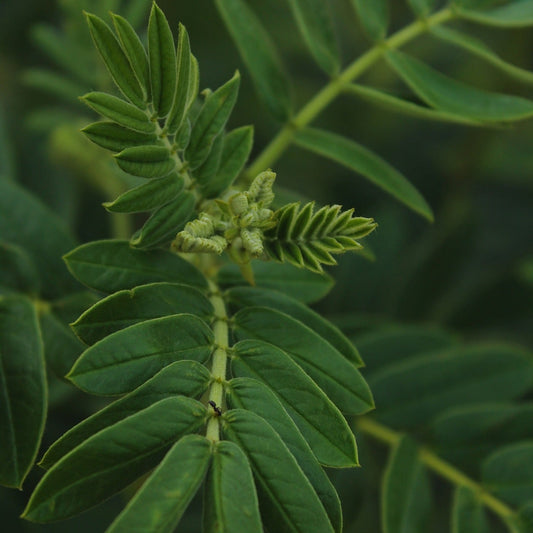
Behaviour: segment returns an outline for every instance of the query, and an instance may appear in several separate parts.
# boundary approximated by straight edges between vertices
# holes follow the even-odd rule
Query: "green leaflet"
[[[289,0],[291,9],[301,34],[316,62],[328,75],[333,76],[339,73],[340,63],[340,54],[335,34],[333,21],[329,9],[328,1],[322,0]]]
[[[216,5],[227,28],[244,62],[250,73],[258,93],[268,109],[279,121],[284,121],[291,115],[290,89],[289,82],[285,74],[283,66],[278,54],[267,32],[264,28],[259,19],[243,0],[216,0]]]
[[[55,213],[37,199],[14,183],[10,183],[4,180],[0,180],[0,241],[10,245],[17,246],[27,254],[34,265],[38,266],[39,281],[35,281],[35,286],[40,285],[43,298],[56,299],[75,289],[77,285],[69,274],[61,260],[61,255],[76,245],[75,240]]]
[[[176,54],[173,36],[166,18],[163,12],[154,1],[151,11],[148,28],[148,47],[152,100],[155,111],[159,117],[165,117],[168,113],[173,103],[176,86]]]
[[[419,119],[455,123],[472,126],[480,126],[485,125],[481,122],[469,119],[455,114],[429,108],[397,97],[385,92],[367,86],[351,84],[346,87],[347,92],[362,98],[382,108],[396,112]]]
[[[247,378],[236,378],[229,381],[228,400],[232,408],[241,408],[252,411],[260,416],[268,422],[278,434],[296,460],[298,464],[313,487],[323,505],[336,532],[342,532],[342,511],[339,498],[329,479],[317,461],[309,445],[300,432],[295,424],[274,393],[259,381]]]
[[[139,83],[139,81],[122,47],[110,28],[103,20],[93,14],[85,13],[92,38],[114,82],[124,95],[136,106],[141,109],[145,109],[146,105],[145,101],[146,95]]]
[[[450,348],[458,344],[458,339],[448,332],[438,328],[421,326],[394,325],[381,327],[355,337],[355,342],[358,347],[359,352],[363,354],[366,368],[365,372],[369,377],[377,370],[391,364],[404,361],[408,358],[434,351]]]
[[[211,149],[207,158],[194,172],[194,178],[201,188],[203,193],[204,187],[209,184],[214,176],[217,172],[220,166],[222,153],[225,140],[224,132],[221,132],[214,140],[212,144]]]
[[[28,254],[19,246],[0,241],[0,285],[14,290],[31,294],[39,294],[40,286],[39,274],[34,263]]]
[[[493,494],[514,505],[522,505],[531,500],[532,494],[531,488],[533,484],[533,440],[529,440],[511,444],[498,450],[485,459],[482,466],[482,483]]]
[[[386,37],[388,24],[389,24],[389,13],[388,0],[374,0],[370,2],[366,0],[352,0],[355,9],[358,14],[362,27],[370,38],[375,41],[381,41]]]
[[[359,173],[412,209],[432,221],[433,215],[430,207],[414,186],[409,183],[406,178],[385,161],[368,149],[349,139],[333,133],[313,128],[306,128],[296,134],[295,141],[299,146],[333,160]]]
[[[59,378],[63,378],[68,372],[76,360],[86,347],[74,334],[65,323],[60,320],[51,312],[42,312],[39,317],[40,328],[44,347],[45,359],[48,366]]]
[[[108,293],[123,289],[129,289],[142,284],[164,281],[170,282],[185,283],[202,289],[207,287],[207,282],[201,273],[188,262],[174,254],[161,250],[155,250],[148,253],[130,248],[128,241],[114,240],[102,240],[89,243],[78,247],[64,256],[64,260],[73,276],[86,285],[97,290]]]
[[[255,287],[236,287],[227,291],[224,296],[230,303],[241,307],[260,306],[279,310],[304,324],[327,341],[343,355],[357,366],[363,366],[363,362],[354,344],[350,342],[338,328],[314,311],[297,300],[280,292],[269,289],[263,289]]]
[[[456,7],[454,11],[459,17],[466,19],[470,21],[491,26],[512,27],[523,27],[533,25],[533,0],[523,0],[521,1],[512,1],[503,6],[488,10],[478,10]]]
[[[240,80],[240,76],[237,71],[232,78],[214,92],[208,96],[192,128],[190,140],[185,153],[185,159],[193,170],[199,167],[206,159],[209,154],[214,140],[220,133],[223,129],[233,109],[237,98]]]
[[[18,296],[0,297],[0,484],[20,488],[32,466],[38,451],[45,423],[47,404],[47,395],[43,347],[35,308],[28,299]]]
[[[240,311],[233,317],[235,334],[238,339],[253,338],[273,343],[291,356],[339,408],[344,414],[360,414],[370,411],[374,406],[372,395],[368,386],[355,366],[347,360],[330,344],[305,325],[285,314],[268,308],[258,307],[249,307]]]
[[[91,92],[79,98],[95,111],[125,127],[139,132],[151,134],[156,131],[156,126],[155,122],[151,121],[147,114],[133,105],[117,97],[101,92]]]
[[[207,389],[210,378],[208,370],[201,364],[194,361],[177,361],[165,367],[132,392],[117,400],[87,418],[66,432],[47,450],[39,464],[42,468],[49,469],[64,456],[91,436],[123,419],[136,413],[165,398],[176,396],[198,397]]]
[[[244,126],[234,129],[225,135],[221,154],[219,167],[215,175],[202,187],[202,193],[206,198],[216,197],[230,187],[242,170],[250,154],[253,143],[253,126]]]
[[[533,84],[533,72],[515,66],[503,60],[482,41],[476,38],[453,29],[444,27],[435,27],[431,29],[431,34],[444,41],[465,50],[486,61],[503,72],[516,79],[524,83]]]
[[[174,314],[187,313],[196,315],[206,320],[212,316],[214,308],[206,296],[196,288],[181,284],[160,282],[136,287],[130,290],[123,290],[115,293],[101,300],[82,314],[72,325],[73,330],[86,344],[92,344],[114,332],[142,321]]]
[[[189,115],[190,117],[190,108],[197,98],[199,89],[200,77],[199,65],[197,60],[191,52],[191,60],[188,92],[186,108],[189,109]]]
[[[196,316],[188,314],[178,314],[165,317],[148,320],[118,331],[99,341],[84,352],[77,361],[67,377],[80,388],[93,394],[116,395],[131,391],[155,374],[162,368],[175,361],[190,359],[205,363],[212,351],[213,333],[206,323]]]
[[[431,423],[431,431],[435,445],[447,459],[460,464],[477,464],[482,457],[502,446],[518,440],[533,439],[533,428],[530,423],[533,417],[533,403],[522,402],[518,404],[503,402],[498,403],[490,402],[462,405],[445,410]]]
[[[419,61],[401,52],[388,50],[385,54],[388,63],[412,90],[425,102],[435,108],[476,120],[501,122],[521,120],[533,116],[533,102],[524,98],[502,94],[486,92],[448,77]]]
[[[262,518],[267,529],[271,531],[312,531],[318,533],[332,533],[333,529],[316,493],[291,454],[279,436],[265,420],[249,411],[235,409],[224,414],[222,418],[224,434],[244,451],[251,465],[255,475],[259,496]],[[264,445],[268,441],[268,447]]]
[[[356,444],[352,432],[340,412],[317,385],[284,352],[269,344],[259,341],[241,341],[234,346],[234,356],[232,360],[232,370],[236,376],[258,379],[267,385],[280,399],[283,405],[302,433],[317,458],[322,464],[340,468],[358,465]]]
[[[475,493],[470,489],[464,486],[460,486],[455,489],[452,510],[452,533],[488,533],[489,529],[483,506]]]
[[[158,138],[154,133],[150,134],[135,131],[124,127],[116,123],[107,121],[101,121],[89,125],[82,129],[82,132],[94,143],[108,150],[115,152],[120,152],[127,148],[143,145],[158,144]]]
[[[107,530],[108,533],[127,533],[133,531],[146,531],[162,533],[166,532],[172,533],[201,483],[209,466],[212,452],[212,442],[204,437],[197,435],[187,435],[179,440],[170,450],[158,466],[133,497]]]
[[[175,141],[175,145],[177,150],[184,150],[187,146],[189,142],[192,127],[190,119],[186,117],[180,128],[176,134]]]
[[[145,48],[131,24],[124,18],[119,15],[111,14],[116,31],[131,67],[138,81],[142,88],[147,99],[150,97],[150,77],[148,60]]]
[[[433,9],[435,5],[435,0],[408,0],[408,3],[414,13],[420,17],[424,17],[428,15]]]
[[[148,145],[146,146],[138,146],[127,148],[115,155],[115,159],[119,167],[125,172],[137,176],[148,178],[155,178],[162,177],[170,173],[176,167],[176,162],[167,146]]]
[[[431,505],[429,481],[425,469],[419,459],[416,444],[408,437],[402,437],[391,453],[383,481],[382,496],[382,525],[384,533],[410,533],[417,532],[422,533],[427,531],[429,514]]]
[[[182,230],[185,225],[191,218],[194,212],[196,200],[194,194],[189,191],[182,191],[175,199],[164,205],[156,209],[140,230],[129,240],[132,246],[139,249],[151,249],[168,243],[173,240],[178,232]]]
[[[189,38],[186,28],[180,22],[179,27],[177,54],[177,78],[176,95],[167,122],[167,127],[170,134],[176,133],[180,128],[185,118],[189,103],[190,103],[189,96],[196,98],[197,92],[197,88],[194,94],[189,95],[189,89],[195,89],[191,85],[190,79],[192,72],[191,64],[192,62]]]
[[[258,502],[250,465],[246,456],[239,446],[230,441],[219,441],[214,445],[212,466],[209,472],[205,487],[203,511],[203,531],[207,533],[234,532],[261,533],[263,530],[259,513]]]
[[[386,424],[404,429],[416,427],[428,421],[444,409],[470,402],[495,401],[509,400],[519,396],[531,387],[533,380],[533,365],[529,354],[510,346],[500,345],[484,345],[471,347],[460,347],[426,354],[393,364],[369,377],[369,382],[380,409],[375,415]],[[408,381],[409,387],[404,386]]]
[[[204,406],[195,400],[183,397],[174,397],[164,399],[137,413],[124,419],[92,436],[66,455],[47,472],[34,491],[23,514],[24,519],[36,522],[48,522],[64,519],[77,514],[103,501],[127,486],[159,463],[170,446],[182,436],[195,431],[204,423],[206,411]]]
[[[134,213],[148,211],[166,204],[176,198],[183,188],[184,184],[183,177],[174,172],[162,178],[151,180],[125,192],[111,202],[106,202],[102,204],[108,211],[119,213]]]
[[[271,262],[256,261],[252,263],[256,286],[273,289],[284,293],[305,303],[312,303],[325,297],[333,287],[334,281],[328,274],[320,274],[297,268],[289,264],[279,264]],[[218,274],[220,284],[227,286],[242,285],[244,280],[237,265],[230,264],[222,267]]]

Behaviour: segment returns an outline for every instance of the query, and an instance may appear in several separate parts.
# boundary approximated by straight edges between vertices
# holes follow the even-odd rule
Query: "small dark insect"
[[[210,406],[211,405],[216,414],[216,416],[221,416],[222,414],[220,407],[218,407],[214,401],[211,400],[208,402]]]

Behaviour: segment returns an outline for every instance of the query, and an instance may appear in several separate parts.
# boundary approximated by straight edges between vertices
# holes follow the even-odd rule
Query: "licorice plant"
[[[371,369],[372,388],[384,406],[383,417],[360,417],[374,409],[374,397],[364,377],[363,361],[353,343],[336,326],[305,305],[321,296],[329,282],[323,266],[336,265],[335,255],[350,251],[366,254],[361,242],[378,224],[339,205],[286,201],[277,196],[275,162],[291,143],[336,161],[361,174],[430,221],[434,215],[425,199],[399,172],[367,148],[335,133],[307,126],[341,92],[424,119],[475,125],[500,124],[533,116],[533,102],[523,98],[484,92],[453,80],[397,49],[423,32],[483,57],[520,80],[531,81],[533,75],[506,63],[473,38],[442,26],[456,17],[484,24],[516,26],[531,21],[533,3],[525,0],[489,10],[480,10],[480,2],[456,1],[434,13],[432,0],[408,0],[418,20],[387,38],[387,1],[352,0],[362,26],[376,45],[342,71],[327,2],[316,0],[288,1],[309,52],[332,81],[295,115],[291,109],[286,82],[265,28],[243,0],[215,0],[266,107],[287,125],[250,165],[253,127],[225,128],[238,97],[240,72],[215,90],[201,89],[200,72],[185,26],[180,24],[176,41],[162,9],[152,4],[145,40],[123,16],[111,13],[111,26],[95,14],[85,13],[92,40],[116,87],[115,93],[91,91],[80,99],[103,119],[85,126],[82,131],[91,142],[112,153],[115,163],[136,184],[104,205],[111,214],[146,214],[143,225],[129,238],[92,241],[65,253],[64,260],[72,276],[91,290],[71,328],[84,346],[71,368],[55,361],[69,382],[88,394],[111,398],[107,404],[63,434],[47,450],[38,463],[46,472],[31,495],[22,518],[42,524],[70,518],[127,489],[128,499],[106,532],[174,532],[193,497],[203,491],[203,516],[198,525],[203,531],[237,533],[274,532],[339,533],[344,529],[340,499],[324,468],[347,469],[360,465],[352,426],[394,447],[383,483],[383,530],[387,533],[423,531],[427,467],[458,487],[453,505],[453,532],[485,532],[483,506],[502,518],[511,531],[526,532],[532,508],[513,509],[497,487],[494,494],[403,433],[460,402],[488,401],[485,392],[498,372],[512,374],[513,393],[494,393],[494,400],[512,400],[533,387],[533,363],[529,353],[510,349],[461,348],[467,355],[445,352],[449,345],[436,343],[445,353],[432,361],[419,385],[398,385],[410,369]],[[0,299],[0,353],[15,354],[3,367],[3,390],[11,411],[0,415],[0,427],[7,429],[0,475],[4,485],[19,487],[35,462],[46,414],[43,349],[53,336],[54,320],[34,303],[11,289]],[[427,107],[354,82],[381,57]],[[0,248],[4,265],[13,265],[19,287],[26,288],[33,275],[30,256],[19,251],[19,244]],[[512,457],[490,457],[484,471],[487,486],[501,486],[505,463],[519,456],[506,449]],[[455,370],[466,378],[477,364],[488,366],[482,385],[457,385]],[[439,389],[438,377],[447,373],[457,389],[453,402]],[[411,405],[435,390],[438,398],[417,410]],[[514,504],[527,504],[524,487],[513,492]],[[410,363],[414,372],[430,363],[419,358]],[[515,452],[532,460],[530,443]],[[28,408],[28,399],[42,398],[38,407]]]

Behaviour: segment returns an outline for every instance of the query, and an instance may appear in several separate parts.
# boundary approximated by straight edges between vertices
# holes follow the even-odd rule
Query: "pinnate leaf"
[[[101,300],[82,314],[72,325],[73,330],[86,344],[92,344],[114,332],[142,321],[174,314],[191,313],[207,320],[213,313],[213,307],[205,295],[196,288],[182,284],[161,282],[139,286],[132,289],[119,291]]]
[[[212,352],[213,333],[206,323],[196,316],[188,314],[178,314],[144,321],[118,331],[99,341],[84,352],[76,362],[67,377],[80,388],[93,394],[114,395],[131,391],[158,372],[162,368],[175,361],[192,359],[204,363]]]
[[[237,343],[234,348],[234,356],[232,360],[232,369],[236,376],[253,378],[263,382],[275,393],[309,444],[319,462],[327,466],[340,467],[354,466],[358,464],[356,444],[352,433],[341,413],[309,376],[281,350],[265,342],[248,340]]]
[[[204,423],[206,408],[197,401],[182,396],[164,399],[113,425],[95,434],[65,456],[46,473],[33,493],[23,515],[26,519],[36,522],[49,522],[67,518],[90,508],[123,489],[159,463],[169,448],[182,436],[195,431]]]
[[[188,360],[171,363],[130,393],[110,404],[81,422],[62,435],[47,451],[38,465],[48,470],[64,456],[91,436],[123,419],[136,413],[165,398],[176,396],[198,397],[207,389],[210,378],[209,371],[202,364]]]
[[[146,108],[145,95],[137,77],[121,45],[109,27],[103,20],[96,16],[91,14],[86,14],[87,20],[92,38],[110,74],[117,86],[128,99],[136,106],[142,109]]]
[[[243,0],[216,0],[216,5],[225,23],[245,64],[250,72],[258,93],[271,113],[280,121],[284,121],[289,117],[291,110],[289,83],[277,51],[274,46],[267,32],[256,15]]]
[[[20,488],[24,480],[32,466],[40,444],[46,416],[46,383],[43,347],[35,308],[27,298],[17,296],[0,297],[0,484]]]
[[[212,466],[208,474],[204,495],[204,511],[203,528],[206,533],[241,531],[249,533],[261,533],[263,530],[259,513],[258,502],[250,465],[246,456],[239,446],[230,441],[219,441],[214,445]]]
[[[430,220],[434,218],[430,207],[413,185],[408,182],[406,178],[384,160],[370,150],[347,138],[327,131],[311,128],[307,128],[297,133],[295,140],[298,145],[308,150],[333,160],[359,173],[409,207]]]
[[[207,288],[207,282],[200,272],[188,262],[172,253],[161,250],[148,253],[138,250],[132,249],[127,241],[117,240],[102,240],[89,243],[81,246],[66,254],[64,258],[71,273],[80,281],[90,287],[103,292],[110,293],[124,289],[130,289],[138,285],[162,281],[184,283],[201,288]]]
[[[212,453],[212,442],[199,435],[186,435],[179,440],[169,451],[165,457],[123,510],[113,522],[107,531],[109,533],[118,533],[130,531],[170,532],[174,531],[185,510],[201,484],[209,465]]]
[[[533,116],[533,101],[520,97],[488,92],[476,88],[448,77],[416,59],[402,52],[389,50],[385,54],[388,63],[412,90],[427,104],[438,109],[476,120],[501,122],[521,120]]]
[[[301,34],[311,53],[319,66],[329,75],[333,76],[338,73],[340,65],[339,49],[335,34],[333,22],[327,0],[289,0],[289,3]]]
[[[251,465],[256,479],[263,522],[268,529],[274,531],[313,531],[317,533],[333,533],[333,528],[317,495],[290,452],[279,436],[265,420],[249,411],[234,409],[223,415],[223,430],[227,438],[237,444],[245,453]],[[269,442],[268,447],[263,444]]]

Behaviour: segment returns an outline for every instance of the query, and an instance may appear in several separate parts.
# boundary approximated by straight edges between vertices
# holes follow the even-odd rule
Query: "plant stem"
[[[446,461],[442,459],[432,451],[425,447],[419,447],[419,457],[420,461],[433,471],[453,484],[459,486],[464,486],[475,492],[481,502],[499,516],[506,524],[515,514],[514,510],[502,501],[491,494],[477,482]],[[391,429],[368,417],[360,417],[356,423],[356,428],[365,433],[375,438],[392,446],[396,445],[401,438],[402,434]]]
[[[210,292],[210,300],[213,306],[215,319],[213,324],[214,340],[216,347],[213,356],[211,372],[211,377],[212,381],[209,392],[209,402],[214,402],[217,407],[221,408],[223,404],[223,386],[226,376],[226,372],[229,342],[228,331],[228,319],[224,301],[221,296],[219,288],[212,280],[208,280]],[[213,415],[209,420],[207,426],[206,437],[214,441],[220,440],[220,426],[218,414],[213,410]]]
[[[307,103],[291,121],[286,124],[261,153],[243,175],[244,182],[249,183],[260,172],[270,167],[280,157],[290,144],[296,132],[306,126],[322,111],[344,90],[345,86],[359,77],[382,56],[387,49],[397,49],[434,26],[447,22],[455,16],[450,8],[444,8],[427,18],[417,20],[394,34],[382,42],[378,43],[354,61],[336,77],[334,78]]]

